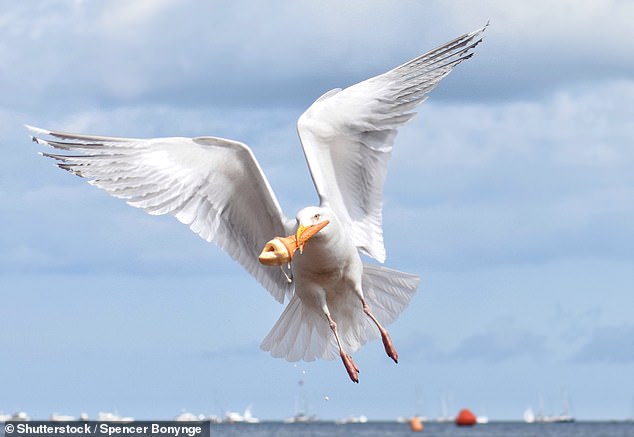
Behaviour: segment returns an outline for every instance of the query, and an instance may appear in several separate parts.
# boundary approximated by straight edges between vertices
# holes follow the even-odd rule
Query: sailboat
[[[284,423],[290,424],[295,423],[307,423],[320,421],[317,415],[310,415],[306,413],[307,409],[306,405],[307,403],[303,391],[304,384],[304,380],[301,378],[298,382],[299,390],[299,394],[296,399],[295,406],[296,413],[291,417],[284,419]]]
[[[569,411],[570,407],[569,406],[569,398],[567,389],[565,387],[562,389],[563,393],[563,405],[561,413],[558,415],[552,416],[550,421],[554,423],[570,423],[575,421],[574,417],[573,417]]]
[[[575,421],[575,419],[569,411],[569,400],[567,391],[564,387],[563,392],[563,406],[560,414],[556,415],[548,415],[544,414],[543,399],[540,392],[539,397],[540,408],[537,415],[534,415],[530,406],[524,413],[524,419],[526,423],[570,423]]]
[[[435,419],[436,422],[443,423],[454,423],[455,417],[449,415],[448,410],[449,412],[448,404],[450,404],[450,395],[444,394],[441,398],[441,415]]]

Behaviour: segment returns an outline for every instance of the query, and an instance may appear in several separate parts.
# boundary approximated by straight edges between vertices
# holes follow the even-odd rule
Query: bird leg
[[[398,354],[394,346],[390,336],[388,332],[379,322],[373,314],[370,308],[366,302],[362,297],[361,299],[364,313],[370,318],[377,327],[379,329],[384,347],[387,354],[396,363],[398,363]]]
[[[359,381],[358,374],[359,370],[355,362],[353,361],[351,356],[345,352],[341,343],[337,330],[337,325],[328,313],[325,314],[327,318],[331,329],[335,336],[339,350],[340,356],[348,374],[350,378],[353,382],[358,383]]]

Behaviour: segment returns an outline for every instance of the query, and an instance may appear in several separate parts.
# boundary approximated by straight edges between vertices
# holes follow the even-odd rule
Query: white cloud
[[[242,105],[307,105],[310,99],[333,87],[346,86],[397,65],[453,37],[483,25],[490,18],[492,22],[478,56],[446,80],[452,85],[441,86],[435,96],[465,99],[510,99],[548,93],[564,84],[573,82],[591,84],[607,79],[630,77],[634,64],[626,54],[634,32],[624,17],[632,16],[632,6],[625,2],[561,2],[537,6],[532,2],[402,2],[395,8],[393,2],[279,2],[273,15],[269,4],[200,2],[153,1],[90,3],[38,2],[37,7],[14,3],[0,16],[0,63],[11,67],[0,71],[0,90],[9,105],[41,111],[41,101],[56,102],[64,107],[133,104],[150,101],[178,105],[209,105],[218,102]],[[558,13],[567,16],[563,24]]]
[[[623,325],[601,326],[596,328],[592,334],[573,356],[571,360],[581,363],[604,363],[621,364],[625,365],[634,363],[634,325]]]
[[[467,105],[429,103],[418,119],[398,137],[391,170],[398,178],[388,176],[386,221],[399,230],[405,220],[411,227],[420,226],[416,245],[410,245],[409,254],[430,265],[464,263],[531,262],[564,256],[586,256],[627,257],[627,247],[632,245],[634,206],[634,177],[630,169],[634,167],[634,130],[628,120],[634,119],[634,110],[629,102],[634,101],[634,82],[619,81],[587,90],[578,89],[562,90],[551,97],[531,102]]]
[[[467,360],[483,360],[487,362],[496,362],[528,356],[529,358],[538,359],[548,356],[547,338],[534,332],[516,327],[512,318],[507,318],[502,320],[497,320],[487,331],[476,333],[466,337],[451,355],[452,359]]]
[[[107,2],[102,5],[102,9],[99,13],[99,25],[109,38],[115,39],[119,39],[124,41],[132,37],[137,33],[146,30],[145,27],[151,25],[154,18],[162,14],[169,14],[173,11],[169,9],[177,7],[181,3],[177,0],[139,0],[132,2]]]

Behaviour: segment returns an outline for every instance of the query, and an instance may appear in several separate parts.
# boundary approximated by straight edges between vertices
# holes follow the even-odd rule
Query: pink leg
[[[334,334],[339,348],[340,356],[348,374],[350,378],[353,382],[358,383],[359,381],[358,375],[359,371],[357,366],[352,359],[350,355],[346,353],[342,346],[338,335],[337,328],[336,324],[329,314],[326,314],[330,327]]]
[[[361,301],[363,305],[363,309],[365,314],[370,318],[379,329],[384,347],[387,354],[396,363],[398,363],[398,354],[393,344],[390,336],[388,332],[378,321],[373,314],[370,308],[362,297]]]

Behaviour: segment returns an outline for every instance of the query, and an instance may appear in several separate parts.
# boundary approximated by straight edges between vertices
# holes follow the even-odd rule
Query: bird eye
[[[320,219],[320,214],[318,213],[313,216],[313,220],[315,220],[315,221]]]

